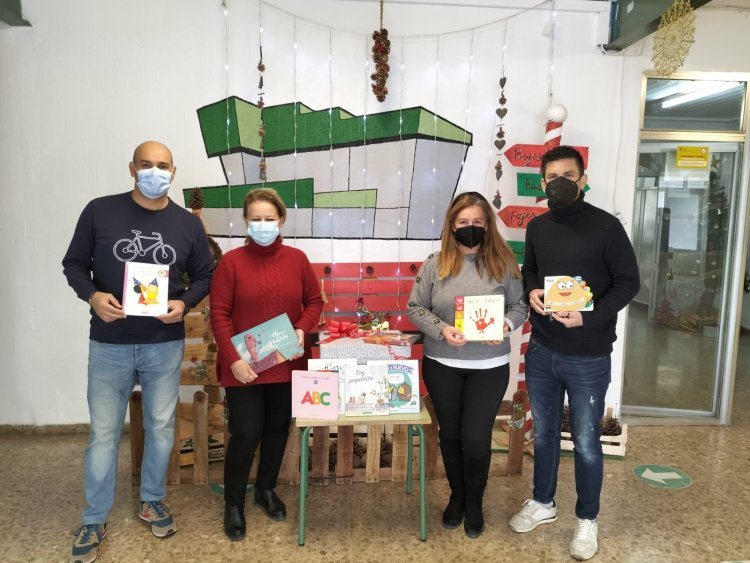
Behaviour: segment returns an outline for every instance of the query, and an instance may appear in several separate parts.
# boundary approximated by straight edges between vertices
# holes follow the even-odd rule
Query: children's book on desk
[[[385,366],[387,372],[388,386],[387,390],[389,402],[389,414],[418,414],[420,410],[419,385],[419,362],[415,360],[369,360],[367,366],[378,365]]]
[[[276,365],[288,360],[293,356],[302,354],[305,350],[297,345],[297,335],[287,315],[284,313],[267,321],[231,337],[232,342],[241,358],[246,361],[256,373],[262,372]]]
[[[168,314],[169,267],[165,265],[135,262],[125,262],[123,291],[122,298],[123,312],[128,316],[156,316]]]
[[[345,391],[346,371],[357,367],[357,358],[342,359],[324,358],[308,359],[308,369],[316,371],[329,371],[338,373],[339,383],[338,391],[339,403],[339,413],[344,414],[344,407],[345,403],[344,399]]]
[[[480,295],[478,296],[458,296],[455,300],[455,327],[462,331],[466,340],[470,342],[495,341],[502,341],[504,329],[504,295]]]
[[[364,416],[389,415],[388,380],[386,367],[382,365],[358,365],[350,369],[348,367],[345,372],[345,416]]]
[[[585,281],[579,276],[557,275],[559,276],[545,276],[544,299],[544,311],[549,312],[580,311],[582,312],[594,310],[593,295],[587,286]]]
[[[297,418],[335,420],[339,417],[338,378],[338,373],[331,371],[314,371],[292,370],[292,417]]]

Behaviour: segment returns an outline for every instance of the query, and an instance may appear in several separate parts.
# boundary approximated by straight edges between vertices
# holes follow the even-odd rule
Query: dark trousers
[[[225,503],[231,506],[243,505],[245,501],[245,494],[256,449],[260,442],[260,449],[258,473],[255,485],[257,490],[270,490],[275,488],[288,437],[291,414],[291,383],[276,383],[251,385],[242,387],[227,387],[225,391],[229,412],[229,420],[228,424],[230,436],[226,450],[224,471]]]
[[[423,361],[423,378],[434,405],[439,427],[440,446],[447,477],[452,493],[464,496],[469,501],[481,501],[486,484],[491,457],[491,439],[495,418],[509,382],[509,365],[486,369],[465,369],[448,367],[426,356]]]

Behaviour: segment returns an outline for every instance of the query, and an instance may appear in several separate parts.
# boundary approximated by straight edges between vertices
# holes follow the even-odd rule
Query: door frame
[[[621,391],[620,399],[624,414],[654,419],[639,418],[638,423],[706,423],[710,421],[724,425],[731,424],[731,413],[734,390],[743,288],[748,243],[750,207],[750,129],[747,125],[750,108],[750,73],[686,71],[674,73],[668,76],[652,71],[645,71],[642,78],[639,126],[640,135],[637,150],[640,155],[641,141],[727,142],[742,143],[739,186],[734,209],[729,218],[728,231],[728,241],[735,240],[738,244],[728,244],[723,274],[721,309],[717,342],[717,354],[714,371],[714,390],[711,413],[678,409],[660,409],[649,407],[625,406],[623,402],[624,386]],[[672,79],[737,81],[746,83],[745,96],[741,117],[741,129],[737,131],[644,130],[645,104],[648,79]],[[638,157],[635,161],[637,179]],[[634,189],[633,196],[635,201],[636,193]]]

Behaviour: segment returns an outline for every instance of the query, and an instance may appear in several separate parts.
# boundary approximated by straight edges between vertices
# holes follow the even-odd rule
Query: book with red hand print
[[[454,326],[463,332],[466,340],[471,342],[492,341],[502,341],[504,325],[504,295],[481,295],[479,296],[457,296],[455,302],[455,321]]]

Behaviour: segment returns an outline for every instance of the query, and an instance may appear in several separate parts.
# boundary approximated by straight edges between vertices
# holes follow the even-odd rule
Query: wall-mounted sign
[[[709,165],[709,150],[707,146],[679,146],[678,144],[676,151],[676,168],[701,169],[707,169]]]

